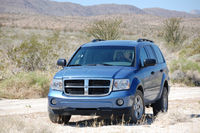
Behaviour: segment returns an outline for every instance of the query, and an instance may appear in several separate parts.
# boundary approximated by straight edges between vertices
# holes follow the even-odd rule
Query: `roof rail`
[[[100,39],[96,39],[92,40],[92,42],[104,41],[106,40]]]
[[[145,41],[149,42],[154,43],[154,41],[147,39],[140,38],[136,41],[139,42],[145,42]]]

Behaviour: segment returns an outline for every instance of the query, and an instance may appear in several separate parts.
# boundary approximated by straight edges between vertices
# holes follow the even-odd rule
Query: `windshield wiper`
[[[87,64],[87,66],[114,66],[110,64],[103,63],[101,64]],[[71,66],[83,66],[80,64],[71,64],[73,65],[68,65]]]
[[[68,65],[71,66],[83,66],[80,64],[74,64],[72,65]]]
[[[109,66],[114,66],[110,64],[103,63],[103,64],[100,65]]]
[[[104,64],[87,64],[87,66],[113,66],[110,64],[102,63]]]

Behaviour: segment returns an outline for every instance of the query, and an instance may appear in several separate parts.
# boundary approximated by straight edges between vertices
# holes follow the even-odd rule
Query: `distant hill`
[[[109,4],[105,5],[85,6],[81,6],[81,5],[68,2],[56,2],[48,0],[0,0],[0,13],[12,13],[31,14],[40,14],[44,15],[63,16],[68,16],[66,15],[75,16],[93,16],[97,15],[114,14],[123,14],[132,13],[141,14],[145,14],[145,12],[141,9],[138,8],[134,6],[127,5],[123,5]]]
[[[121,14],[150,14],[155,16],[170,17],[197,17],[197,15],[184,12],[174,11],[158,8],[153,8],[141,9],[131,5],[127,5],[109,4],[98,5],[90,6],[83,6],[81,5],[68,2],[58,2],[47,0],[0,0],[0,13],[5,13],[26,14],[38,14],[42,15],[59,16],[93,16],[100,15]]]
[[[200,15],[200,10],[193,10],[189,12],[192,14],[199,15]]]
[[[177,11],[173,10],[169,10],[160,8],[144,8],[146,9],[142,9],[147,13],[155,16],[166,17],[199,17],[196,15],[185,12]]]
[[[145,14],[147,13],[143,11],[143,10],[131,5],[125,5],[109,4],[104,4],[102,5],[86,6],[85,8],[91,12],[91,15],[102,15],[107,14],[105,15],[114,14],[132,14],[130,13],[139,14]]]

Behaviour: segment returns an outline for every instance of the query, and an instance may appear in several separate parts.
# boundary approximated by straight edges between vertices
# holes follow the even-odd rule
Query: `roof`
[[[149,43],[154,44],[150,42],[147,42],[143,43],[145,42],[140,42],[129,40],[106,40],[108,41],[104,41],[90,42],[83,45],[82,46],[82,47],[86,47],[99,46],[131,46],[136,47],[141,44],[144,44]]]

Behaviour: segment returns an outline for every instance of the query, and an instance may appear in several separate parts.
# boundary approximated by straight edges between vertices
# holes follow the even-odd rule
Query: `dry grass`
[[[134,37],[151,37],[155,38],[160,35],[160,29],[162,25],[164,19],[165,18],[148,15],[138,15],[134,14],[126,15],[104,15],[87,17],[73,16],[58,17],[44,16],[34,15],[30,16],[30,15],[5,14],[1,14],[0,17],[0,22],[4,26],[14,27],[18,27],[26,29],[37,29],[58,30],[62,30],[66,32],[78,32],[82,31],[89,25],[96,20],[100,20],[108,18],[120,18],[123,20],[122,29],[124,35],[129,35],[128,37],[124,36],[124,38],[134,39]],[[194,36],[200,32],[200,18],[184,18],[183,21],[182,26],[183,24],[186,30],[185,32],[189,37]]]
[[[27,73],[19,73],[16,75],[15,75],[8,79],[6,79],[0,82],[0,97],[5,98],[14,99],[19,98],[23,99],[24,98],[35,98],[46,97],[48,93],[50,82],[51,78],[52,80],[52,75],[44,72],[29,72]]]
[[[28,120],[25,116],[17,116],[9,117],[11,116],[6,116],[4,117],[0,117],[0,122],[1,128],[0,133],[50,133],[54,132],[51,130],[54,129],[47,124],[45,123],[38,123],[38,122],[33,120],[32,122],[29,118]]]
[[[181,132],[196,133],[199,131],[200,127],[198,126],[200,123],[200,119],[198,118],[191,119],[189,116],[183,114],[179,114],[169,113],[168,114],[164,114],[160,115],[156,118],[155,122],[150,125],[151,124],[132,125],[128,125],[120,123],[116,124],[112,124],[108,125],[103,122],[102,122],[98,125],[95,119],[91,126],[87,124],[87,120],[84,121],[86,121],[84,125],[79,125],[73,122],[70,122],[70,125],[62,125],[54,124],[49,121],[47,117],[47,114],[36,114],[12,116],[1,116],[0,119],[0,123],[1,133],[52,133],[66,132],[69,133],[79,132],[90,133],[97,133],[101,132],[108,133],[120,133],[125,132],[130,133],[134,132],[138,133],[142,132],[143,133],[148,132],[152,133],[167,132],[165,133],[172,132]],[[76,117],[74,119],[78,120],[80,118]]]
[[[156,125],[160,125],[164,126],[177,124],[178,123],[187,122],[191,121],[190,118],[190,116],[185,114],[184,114],[178,110],[176,111],[170,111],[167,113],[160,113],[157,117],[154,123]]]

